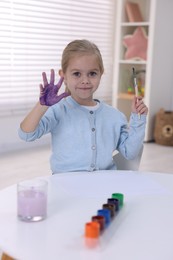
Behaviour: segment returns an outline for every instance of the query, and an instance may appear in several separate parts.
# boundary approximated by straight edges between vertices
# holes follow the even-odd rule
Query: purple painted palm
[[[43,79],[43,84],[44,85],[40,84],[40,104],[42,105],[51,106],[57,103],[63,98],[69,96],[69,95],[70,94],[65,92],[59,95],[58,94],[59,89],[60,89],[64,79],[62,76],[57,84],[54,84],[55,75],[54,74],[54,70],[51,70],[50,83],[48,83],[46,73],[44,72],[42,73]]]

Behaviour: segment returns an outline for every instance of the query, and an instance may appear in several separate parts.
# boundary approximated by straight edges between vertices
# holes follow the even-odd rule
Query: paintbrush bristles
[[[133,73],[133,77],[136,77],[136,74],[134,66],[132,69]]]
[[[133,75],[134,87],[137,88],[138,86],[137,85],[136,74],[134,66],[132,69],[133,73]]]

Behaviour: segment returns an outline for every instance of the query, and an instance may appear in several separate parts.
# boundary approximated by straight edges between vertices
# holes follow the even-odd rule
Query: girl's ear
[[[61,68],[59,71],[59,75],[60,77],[64,77],[64,74]]]
[[[59,71],[59,76],[64,78],[64,83],[66,86],[66,81],[65,76],[61,68]]]
[[[59,76],[64,78],[64,82],[64,83],[66,87],[65,88],[65,92],[71,95],[71,93],[67,87],[66,83],[66,79],[64,77],[64,74],[61,68],[59,71]]]

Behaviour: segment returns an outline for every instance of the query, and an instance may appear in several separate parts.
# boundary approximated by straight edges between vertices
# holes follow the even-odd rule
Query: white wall
[[[22,149],[34,147],[40,145],[38,146],[44,145],[50,143],[50,136],[45,136],[40,139],[33,142],[26,142],[20,139],[18,135],[18,130],[20,123],[24,117],[25,116],[14,116],[12,117],[6,117],[0,118],[0,153],[8,152],[9,151],[13,151],[18,149]]]

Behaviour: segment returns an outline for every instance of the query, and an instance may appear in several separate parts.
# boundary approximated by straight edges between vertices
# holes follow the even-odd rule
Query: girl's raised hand
[[[40,84],[40,104],[43,105],[47,106],[51,106],[57,103],[63,98],[69,96],[69,95],[70,94],[65,92],[59,95],[57,95],[60,88],[63,82],[63,78],[61,77],[58,83],[54,85],[55,75],[53,68],[52,70],[51,68],[50,83],[48,83],[47,77],[45,72],[42,73],[43,80],[43,84]]]
[[[137,96],[139,97],[134,97],[133,101],[132,102],[132,112],[135,113],[139,114],[143,114],[147,115],[148,113],[148,107],[145,105],[141,96]]]

